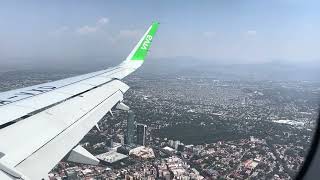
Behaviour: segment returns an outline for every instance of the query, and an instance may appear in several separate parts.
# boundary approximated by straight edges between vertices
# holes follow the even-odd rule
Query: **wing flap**
[[[115,104],[123,99],[123,95],[119,90],[99,104],[93,109],[78,120],[39,149],[33,153],[17,165],[15,168],[31,179],[39,179],[47,177],[47,174],[51,169],[53,167],[82,139],[84,135],[90,131],[93,126],[105,115],[106,111],[110,110]]]

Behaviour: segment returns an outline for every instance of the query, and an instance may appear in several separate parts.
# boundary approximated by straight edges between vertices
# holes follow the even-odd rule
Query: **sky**
[[[273,61],[298,62],[320,61],[319,43],[320,39],[320,10],[320,1],[276,0],[261,1],[253,0],[223,0],[193,1],[189,0],[135,1],[72,0],[68,1],[61,0],[49,1],[21,1],[11,0],[9,1],[0,1],[0,64],[14,62],[37,62],[44,63],[62,60],[73,62],[106,58],[112,61],[119,62],[126,57],[152,21],[160,21],[160,26],[151,48],[150,59],[182,59],[187,57],[212,61],[219,61],[229,63],[259,63]]]

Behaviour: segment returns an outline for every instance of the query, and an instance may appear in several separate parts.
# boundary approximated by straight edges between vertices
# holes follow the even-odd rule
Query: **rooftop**
[[[114,151],[110,151],[102,154],[97,155],[96,158],[98,158],[98,159],[109,163],[113,163],[119,161],[128,157],[129,156],[123,155],[125,154],[118,153]]]

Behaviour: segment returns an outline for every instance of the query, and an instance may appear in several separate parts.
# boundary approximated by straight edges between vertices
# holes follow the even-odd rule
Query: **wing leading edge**
[[[104,115],[123,100],[123,94],[130,88],[120,80],[133,72],[142,65],[149,49],[152,40],[157,30],[159,23],[154,22],[148,29],[129,55],[121,64],[116,67],[66,79],[11,91],[0,93],[0,178],[15,179],[47,179],[47,174],[69,151],[75,147],[78,143]]]

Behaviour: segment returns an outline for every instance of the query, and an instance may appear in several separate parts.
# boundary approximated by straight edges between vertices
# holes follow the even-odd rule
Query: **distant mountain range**
[[[315,81],[320,81],[320,63],[315,62],[309,63],[294,63],[274,62],[255,64],[225,64],[217,63],[220,61],[203,61],[190,58],[186,58],[182,59],[158,59],[151,62],[146,61],[145,66],[137,73],[158,74],[176,76],[182,75],[183,76],[197,76],[214,78],[218,79],[241,80],[259,80],[292,81],[298,80]]]
[[[274,61],[266,63],[254,64],[223,64],[223,60],[204,60],[187,57],[178,57],[174,58],[168,58],[158,59],[148,58],[143,66],[135,73],[136,75],[153,76],[157,75],[174,77],[183,76],[211,78],[229,80],[264,80],[287,81],[305,80],[306,81],[320,81],[320,61],[316,61],[307,63],[290,63],[282,61]],[[0,72],[32,70],[33,71],[66,72],[79,74],[103,69],[103,68],[115,66],[120,63],[123,58],[115,57],[85,57],[75,60],[55,60],[42,62],[41,59],[33,61],[25,60],[7,61],[7,64],[0,60]]]

